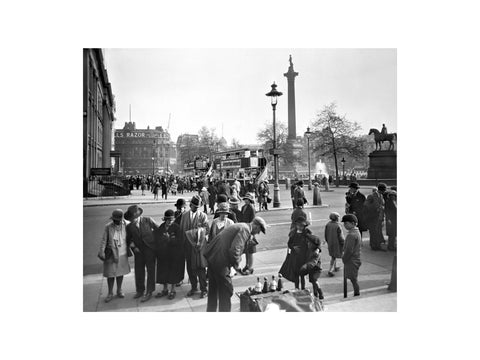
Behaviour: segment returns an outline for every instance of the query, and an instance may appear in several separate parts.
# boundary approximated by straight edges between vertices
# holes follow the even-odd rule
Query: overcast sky
[[[216,134],[224,136],[228,143],[235,137],[245,144],[256,143],[256,133],[272,120],[272,110],[269,99],[265,96],[274,80],[283,94],[279,99],[277,107],[277,121],[288,122],[287,105],[287,79],[283,75],[288,69],[291,53],[295,71],[299,73],[295,81],[297,136],[302,135],[324,105],[336,101],[338,113],[360,124],[365,135],[371,127],[380,129],[383,122],[390,132],[397,132],[397,72],[396,49],[105,49],[105,58],[107,70],[116,102],[116,128],[123,128],[125,122],[129,120],[129,103],[132,108],[132,119],[139,129],[158,126],[167,127],[170,113],[171,119],[169,131],[174,142],[181,133],[197,133],[202,125],[216,129]]]

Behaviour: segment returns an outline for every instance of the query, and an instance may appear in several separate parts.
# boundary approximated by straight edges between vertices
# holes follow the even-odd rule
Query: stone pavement
[[[328,250],[322,245],[322,262],[324,270],[319,281],[325,297],[324,303],[325,311],[396,311],[396,293],[389,292],[387,288],[390,278],[394,252],[372,252],[366,243],[362,250],[362,265],[360,269],[359,282],[361,289],[361,296],[353,298],[353,290],[349,282],[347,299],[343,299],[343,280],[342,271],[337,272],[335,277],[328,277],[325,269],[328,265]],[[205,312],[207,299],[200,299],[198,294],[191,298],[184,297],[190,288],[187,274],[182,286],[176,288],[176,298],[172,300],[164,298],[157,299],[153,297],[147,302],[143,303],[138,299],[132,299],[135,292],[133,269],[124,279],[123,290],[127,296],[123,299],[115,298],[109,303],[104,302],[107,291],[106,279],[101,274],[97,274],[84,276],[84,311],[90,312],[101,311],[122,311],[145,312],[151,311],[184,312]],[[255,285],[258,276],[262,283],[265,276],[269,281],[272,275],[276,276],[286,255],[286,249],[280,249],[267,251],[257,252],[254,257],[254,274],[247,276],[237,275],[233,278],[234,292],[242,292]],[[232,311],[238,312],[240,308],[239,298],[234,294],[232,298]],[[284,279],[284,289],[293,290],[294,284]],[[157,284],[155,294],[162,289],[162,285]],[[307,288],[312,289],[311,285],[306,277]]]

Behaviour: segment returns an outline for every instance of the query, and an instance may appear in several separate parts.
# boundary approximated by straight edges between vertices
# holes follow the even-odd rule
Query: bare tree
[[[288,134],[288,129],[284,122],[276,122],[276,148],[285,150],[283,155],[279,156],[279,159],[283,166],[288,168],[295,173],[297,165],[304,165],[305,162],[301,154],[295,154],[291,143],[287,142]],[[268,150],[273,148],[273,123],[269,121],[265,123],[265,127],[257,133],[257,140],[262,143],[266,154],[269,154]],[[267,155],[267,160],[270,161],[273,156]]]
[[[348,155],[356,159],[360,159],[366,155],[365,139],[355,135],[361,128],[358,123],[347,120],[345,115],[339,116],[336,112],[336,105],[333,101],[330,105],[326,105],[322,111],[317,116],[317,118],[312,125],[314,132],[314,136],[312,140],[313,144],[313,150],[318,153],[320,157],[327,156],[333,156],[335,166],[336,182],[336,186],[339,186],[338,156],[343,155]]]

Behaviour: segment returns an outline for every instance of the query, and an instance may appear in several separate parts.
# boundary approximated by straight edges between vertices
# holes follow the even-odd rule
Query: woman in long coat
[[[123,276],[130,273],[130,267],[128,261],[128,256],[133,256],[126,242],[126,222],[123,218],[123,212],[120,208],[113,211],[111,218],[112,222],[108,223],[105,228],[99,251],[98,256],[103,262],[103,276],[107,278],[108,292],[105,302],[110,302],[113,298],[113,287],[116,278],[117,286],[117,295],[120,299],[125,297],[122,288]]]
[[[183,238],[180,234],[180,228],[178,224],[174,222],[175,218],[174,211],[169,209],[164,214],[163,222],[158,229],[154,230],[154,238],[156,246],[157,260],[157,265],[156,282],[164,286],[163,290],[156,295],[157,298],[168,295],[169,300],[175,298],[175,285],[181,282],[184,278],[185,260]],[[170,291],[167,289],[170,284]]]
[[[300,284],[303,291],[305,288],[305,276],[301,274],[300,268],[307,262],[307,253],[308,249],[307,238],[312,233],[307,227],[309,224],[304,217],[298,217],[296,220],[294,229],[290,231],[289,238],[287,245],[290,250],[290,255],[292,263],[292,267],[294,271],[295,282],[295,288],[298,289]]]

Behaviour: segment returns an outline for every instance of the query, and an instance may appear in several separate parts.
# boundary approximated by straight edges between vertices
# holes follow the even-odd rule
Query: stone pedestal
[[[397,179],[397,156],[396,151],[374,151],[369,154],[369,166],[367,174],[368,179]]]

